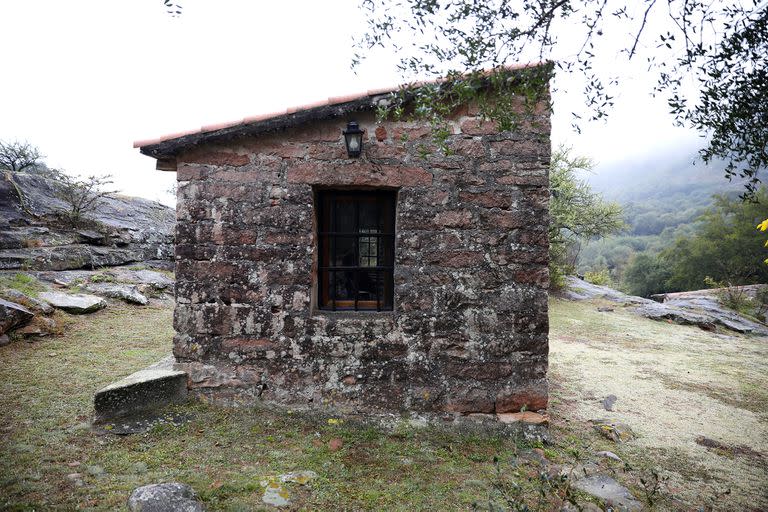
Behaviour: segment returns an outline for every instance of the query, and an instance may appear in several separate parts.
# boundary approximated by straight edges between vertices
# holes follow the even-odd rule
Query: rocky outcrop
[[[595,285],[571,276],[567,280],[567,287],[561,294],[565,299],[574,300],[602,299],[632,307],[631,311],[650,319],[671,321],[683,325],[694,325],[706,330],[714,330],[719,326],[736,332],[764,336],[768,335],[768,326],[748,318],[722,305],[717,295],[718,290],[701,290],[693,292],[673,293],[654,296],[654,300],[628,295],[605,286]]]
[[[85,227],[73,227],[61,219],[68,206],[58,198],[55,183],[42,176],[18,173],[14,179],[24,194],[28,212],[21,208],[13,185],[6,180],[0,180],[0,270],[62,270],[121,265],[153,259],[170,260],[173,256],[173,233],[175,222],[175,210],[149,200],[115,195],[105,198],[98,210],[90,216]]]

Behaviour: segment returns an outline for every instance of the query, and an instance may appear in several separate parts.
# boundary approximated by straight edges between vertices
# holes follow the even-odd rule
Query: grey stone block
[[[187,398],[187,372],[154,366],[134,373],[123,379],[111,384],[100,390],[94,395],[95,424],[104,423],[114,419],[143,413],[164,407],[171,404],[184,402]]]

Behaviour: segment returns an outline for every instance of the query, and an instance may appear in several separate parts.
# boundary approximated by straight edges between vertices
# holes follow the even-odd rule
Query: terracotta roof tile
[[[204,134],[228,128],[260,122],[296,113],[326,106],[339,105],[369,97],[385,94],[398,91],[401,86],[394,86],[363,91],[354,94],[332,97],[312,103],[291,107],[284,110],[246,117],[240,120],[202,126],[200,129],[174,133],[151,139],[135,141],[133,145],[136,149],[158,144],[194,134]],[[505,69],[510,71],[539,66],[546,62],[535,63],[506,66]],[[422,81],[407,84],[407,87],[417,87],[441,81],[441,79]]]

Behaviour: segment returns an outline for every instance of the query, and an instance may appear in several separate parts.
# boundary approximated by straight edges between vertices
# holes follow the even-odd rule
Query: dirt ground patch
[[[576,424],[588,429],[589,420],[604,419],[629,425],[638,438],[616,448],[623,459],[657,470],[664,479],[661,489],[668,497],[673,508],[708,506],[718,510],[768,510],[768,339],[738,335],[725,331],[707,332],[697,328],[644,319],[614,304],[614,311],[600,312],[596,308],[606,305],[598,301],[573,302],[551,299],[550,378],[553,389],[552,415],[566,421],[572,430]],[[606,411],[601,401],[609,395],[616,395],[615,411]],[[701,439],[713,440],[702,444]]]

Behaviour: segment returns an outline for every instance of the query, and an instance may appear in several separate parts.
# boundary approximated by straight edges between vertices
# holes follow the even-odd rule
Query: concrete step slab
[[[187,398],[187,372],[173,369],[173,360],[172,356],[147,368],[134,373],[97,391],[94,397],[94,425],[124,420],[132,416],[145,416],[153,411],[162,409],[169,405],[185,402]]]

